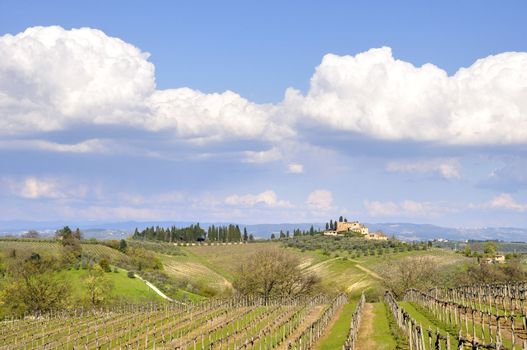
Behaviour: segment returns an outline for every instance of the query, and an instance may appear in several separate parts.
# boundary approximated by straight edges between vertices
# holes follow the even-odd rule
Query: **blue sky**
[[[45,220],[176,220],[233,221],[245,223],[322,221],[341,214],[367,222],[411,221],[454,226],[527,226],[527,53],[527,25],[522,17],[527,11],[526,2],[446,1],[430,4],[417,1],[291,2],[202,1],[182,2],[97,1],[75,2],[4,1],[0,2],[0,208],[0,220],[26,219]]]

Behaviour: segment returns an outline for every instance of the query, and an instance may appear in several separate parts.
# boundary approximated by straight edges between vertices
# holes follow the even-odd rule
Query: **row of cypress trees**
[[[169,242],[176,242],[181,241],[188,242],[197,241],[205,238],[205,231],[200,226],[198,222],[197,224],[182,228],[177,228],[175,225],[168,228],[157,226],[148,227],[141,231],[136,228],[133,235],[133,239],[142,240],[149,240]]]
[[[133,239],[140,240],[146,240],[170,242],[189,242],[204,241],[206,240],[216,242],[236,242],[252,240],[254,239],[253,235],[248,233],[245,227],[241,233],[240,227],[237,225],[230,224],[226,226],[219,226],[211,225],[206,231],[197,224],[182,228],[177,228],[175,225],[168,228],[157,226],[148,227],[141,231],[136,228],[133,235]]]

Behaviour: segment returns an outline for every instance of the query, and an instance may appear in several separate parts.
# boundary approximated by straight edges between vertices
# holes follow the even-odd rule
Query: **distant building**
[[[362,234],[365,239],[388,240],[388,237],[383,234],[383,233],[379,231],[374,233],[370,233],[368,227],[361,223],[357,221],[349,222],[343,221],[345,222],[336,222],[336,230],[328,230],[324,231],[324,236],[336,236],[343,235],[346,233],[357,233]]]
[[[327,230],[322,233],[326,236],[337,236],[338,234],[339,233],[335,230]]]
[[[352,221],[354,222],[337,222],[337,230],[336,228],[337,233],[348,232],[355,232],[360,233],[364,235],[366,235],[369,233],[369,229],[364,225],[361,223],[357,221]]]
[[[388,238],[385,234],[380,231],[376,231],[378,232],[370,233],[367,234],[363,237],[367,239],[382,240],[388,240]]]
[[[505,255],[497,254],[498,255],[493,255],[495,256],[485,258],[485,262],[488,264],[501,264],[505,263]]]

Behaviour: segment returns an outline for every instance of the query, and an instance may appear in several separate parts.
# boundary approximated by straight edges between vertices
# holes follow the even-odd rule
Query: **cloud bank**
[[[16,35],[0,36],[0,134],[12,136],[67,129],[79,125],[123,125],[153,132],[166,131],[175,138],[200,144],[229,139],[257,139],[272,143],[299,136],[300,129],[309,127],[329,133],[335,131],[385,140],[410,140],[452,144],[527,144],[527,52],[508,52],[479,59],[469,67],[460,69],[452,76],[433,64],[426,64],[420,67],[395,58],[388,47],[374,49],[352,56],[325,55],[312,77],[309,89],[305,95],[293,88],[287,89],[283,102],[264,105],[254,103],[231,91],[207,94],[184,87],[164,90],[156,89],[154,65],[148,61],[149,54],[130,44],[95,29],[85,28],[68,30],[54,26],[30,28]]]
[[[527,143],[527,52],[508,52],[480,59],[468,68],[462,68],[450,77],[446,72],[432,64],[416,67],[410,63],[395,59],[390,48],[384,47],[350,56],[325,55],[311,80],[309,91],[305,96],[293,89],[287,90],[285,103],[293,113],[299,114],[307,121],[333,129],[367,135],[378,139],[427,141],[449,144],[510,144]]]
[[[502,193],[492,199],[485,205],[486,207],[496,209],[496,208],[510,210],[514,211],[523,212],[527,211],[527,204],[518,203],[510,194],[506,193]]]
[[[413,161],[392,161],[388,162],[386,169],[391,172],[416,173],[438,173],[443,178],[449,180],[458,179],[461,177],[460,170],[460,165],[458,159],[427,159],[429,160]]]
[[[386,201],[388,202],[378,201],[372,201],[366,200],[363,205],[371,217],[413,217],[436,216],[442,212],[448,211],[453,209],[443,208],[437,204],[426,202],[421,202],[410,200],[404,200],[400,202]]]
[[[333,197],[331,191],[326,190],[322,189],[317,190],[313,191],[309,194],[306,202],[309,207],[313,210],[328,211],[332,209],[333,205]]]
[[[259,138],[271,140],[292,135],[293,131],[287,126],[280,125],[272,120],[274,106],[254,104],[231,91],[220,93],[206,94],[187,88],[156,90],[154,65],[148,61],[149,54],[117,38],[109,37],[99,30],[86,28],[68,30],[54,26],[50,27],[34,27],[16,35],[5,35],[0,38],[0,111],[0,133],[10,135],[61,130],[80,125],[124,125],[152,131],[171,131],[176,137],[200,143],[221,140],[225,138]]]
[[[262,205],[269,207],[275,207],[288,208],[293,207],[291,203],[285,200],[280,200],[275,192],[271,190],[267,190],[257,194],[252,194],[240,195],[234,194],[229,196],[225,199],[225,203],[228,205],[246,207],[251,207],[255,206]]]

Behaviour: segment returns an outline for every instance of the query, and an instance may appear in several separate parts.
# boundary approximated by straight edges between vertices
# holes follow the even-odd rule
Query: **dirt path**
[[[322,261],[313,265],[306,267],[305,270],[313,272],[320,272],[321,269],[326,265],[327,265],[333,261],[338,260],[343,258],[341,257],[337,257]]]
[[[369,285],[371,281],[369,279],[368,275],[364,275],[364,276],[360,278],[360,280],[354,282],[350,285],[348,286],[347,291],[349,292],[365,290]]]
[[[377,349],[376,344],[373,339],[374,327],[374,322],[373,304],[369,303],[365,303],[363,310],[363,314],[360,325],[359,329],[359,333],[357,341],[356,350],[366,350]]]
[[[325,308],[325,305],[320,305],[315,307],[314,307],[309,314],[303,321],[296,330],[293,331],[288,338],[280,347],[277,348],[280,350],[287,350],[288,348],[289,340],[293,340],[302,333],[302,331],[306,329],[312,323],[318,318]]]
[[[371,276],[379,280],[382,280],[382,277],[378,275],[378,274],[367,268],[357,263],[355,266],[361,270],[365,272]]]
[[[151,289],[157,294],[164,299],[169,301],[174,302],[174,300],[167,296],[154,285],[150,282],[144,279],[140,276],[136,274],[134,274],[135,277],[142,281]]]
[[[310,266],[306,268],[306,270],[314,272],[319,272],[323,267],[336,260],[341,260],[344,258],[342,257],[335,257],[318,263]],[[367,268],[362,265],[356,260],[351,260],[350,258],[350,261],[355,263],[355,267],[356,267],[369,275],[374,278],[382,281],[382,277],[375,272]]]

